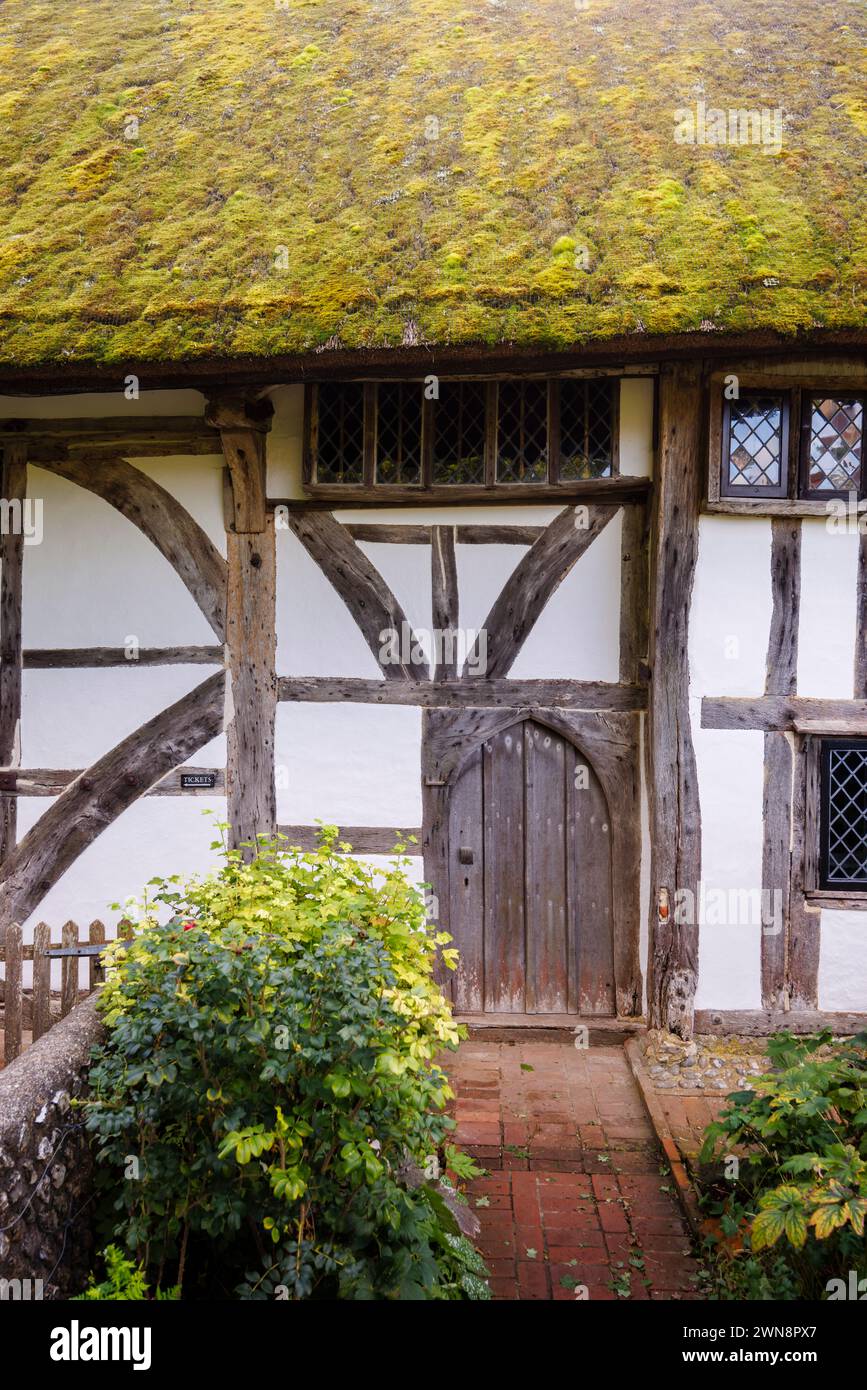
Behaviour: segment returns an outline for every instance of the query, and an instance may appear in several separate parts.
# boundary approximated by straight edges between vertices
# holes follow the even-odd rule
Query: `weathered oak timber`
[[[469,683],[506,676],[546,604],[577,561],[617,512],[619,505],[594,503],[586,507],[588,525],[583,525],[585,509],[565,508],[545,529],[543,533],[522,558],[506,582],[482,626],[487,633],[487,667],[483,675],[475,676],[468,670],[463,677]],[[468,661],[468,666],[473,665],[478,653],[478,642]]]
[[[647,516],[646,507],[641,504],[631,504],[623,508],[621,547],[620,646],[620,680],[624,683],[638,682],[647,659],[648,621],[648,585]]]
[[[175,498],[151,478],[119,456],[88,456],[66,461],[56,461],[40,465],[102,498],[141,530],[170,563],[195,600],[217,636],[224,641],[227,564],[204,531]]]
[[[829,732],[860,734],[867,733],[867,699],[835,700],[767,695],[760,697],[703,697],[701,707],[702,728],[777,732],[792,730],[820,732],[825,728]]]
[[[688,642],[690,605],[697,558],[698,522],[702,491],[702,428],[704,400],[700,370],[696,364],[666,365],[659,378],[659,455],[651,536],[650,686],[647,748],[651,856],[649,998],[651,1024],[690,1037],[698,963],[698,928],[693,911],[684,922],[676,911],[679,890],[693,895],[685,900],[697,904],[701,870],[701,823],[696,763],[690,726]]]
[[[432,624],[434,633],[441,635],[443,660],[433,666],[433,678],[438,681],[457,677],[457,657],[456,642],[459,623],[459,601],[454,528],[436,525],[431,528]]]
[[[85,774],[86,770],[50,769],[11,767],[0,767],[0,794],[13,797],[55,797],[79,777]],[[187,766],[175,769],[142,794],[146,796],[219,796],[225,792],[225,772],[222,768]],[[214,787],[183,787],[181,777],[204,775],[214,776]]]
[[[430,708],[531,708],[536,705],[588,710],[627,711],[644,709],[648,700],[645,686],[552,679],[543,680],[502,678],[497,680],[401,681],[345,677],[279,677],[278,698],[282,701],[337,703],[343,702],[423,706]]]
[[[14,441],[3,445],[2,478],[2,497],[9,506],[7,515],[11,528],[0,537],[0,762],[7,766],[19,762],[22,677],[22,581],[24,536],[22,528],[14,529],[14,507],[23,507],[27,486],[27,464],[26,443]],[[17,836],[17,812],[15,799],[0,795],[0,862],[13,850]]]
[[[456,544],[517,544],[530,546],[541,536],[545,528],[541,526],[506,524],[466,524],[453,526]],[[428,545],[431,541],[431,527],[422,525],[390,524],[384,523],[346,523],[346,529],[355,540],[375,543]]]
[[[799,1035],[816,1033],[828,1027],[836,1036],[850,1035],[867,1030],[867,1013],[825,1012],[813,1009],[801,1009],[785,1011],[759,1010],[712,1010],[703,1009],[695,1011],[695,1030],[697,1034],[765,1036],[783,1030]]]
[[[407,854],[420,855],[422,831],[420,827],[339,826],[338,831],[338,842],[349,842],[354,854],[393,855],[397,842],[406,843]],[[316,850],[321,842],[321,825],[278,825],[277,830],[278,834],[285,836],[292,847],[298,847],[305,851]],[[408,843],[415,839],[416,844]]]
[[[762,1006],[768,1010],[785,1009],[788,1004],[787,964],[792,936],[801,921],[801,903],[792,901],[792,863],[793,749],[787,734],[773,732],[764,734],[763,805],[763,851],[762,882],[764,903],[761,943]],[[766,665],[766,694],[793,696],[797,687],[797,672],[800,590],[801,520],[779,518],[772,521],[771,587],[772,611]]]
[[[315,495],[302,499],[270,498],[268,504],[272,509],[277,506],[306,511],[355,509],[426,508],[439,504],[477,506],[525,506],[529,503],[555,503],[561,506],[582,503],[620,504],[645,500],[652,487],[649,479],[627,476],[549,484],[507,484],[493,481],[493,468],[495,449],[489,445],[491,467],[488,482],[483,485],[445,485],[426,488],[388,484],[387,488],[372,482],[362,485],[316,484],[310,489]],[[492,436],[496,431],[495,418],[489,417]],[[496,391],[496,382],[489,384]]]
[[[382,576],[341,524],[329,512],[305,512],[292,507],[288,514],[289,525],[346,605],[388,681],[421,681],[429,678],[427,662],[411,659],[405,662],[382,662],[379,657],[388,633],[395,633],[399,639],[403,631],[409,629],[405,613]],[[415,639],[411,636],[410,648],[415,647]]]
[[[231,844],[235,847],[254,845],[257,835],[272,835],[276,822],[274,735],[277,690],[275,668],[276,630],[276,556],[273,517],[267,517],[267,530],[257,534],[227,532],[229,574],[226,639],[231,719],[227,731],[227,786]],[[244,856],[251,857],[255,850],[247,848]]]
[[[867,534],[860,534],[859,539],[857,578],[856,621],[854,667],[854,698],[867,699]]]
[[[205,415],[207,423],[219,429],[224,457],[231,477],[234,512],[232,530],[239,534],[265,532],[267,511],[265,435],[269,429],[273,408],[269,399],[251,400],[235,395],[216,395],[209,400]]]
[[[127,667],[186,664],[223,665],[224,651],[223,646],[177,646],[162,648],[139,648],[134,658],[128,657],[126,648],[110,647],[35,649],[25,649],[22,655],[23,669],[53,669]]]
[[[0,926],[25,919],[79,854],[138,797],[218,734],[223,728],[225,675],[216,672],[181,699],[130,734],[71,783],[13,850],[0,868]]]

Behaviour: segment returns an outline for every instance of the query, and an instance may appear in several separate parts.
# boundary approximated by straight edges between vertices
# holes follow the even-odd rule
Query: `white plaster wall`
[[[653,472],[653,418],[655,379],[651,377],[641,378],[622,378],[620,385],[620,430],[619,434],[620,474],[626,476],[651,477]]]
[[[124,646],[129,635],[137,637],[141,646],[213,645],[218,639],[180,578],[141,531],[107,503],[90,492],[34,466],[28,471],[29,495],[43,499],[43,543],[24,546],[22,626],[24,647]],[[210,470],[203,459],[201,511],[206,512]],[[161,474],[169,467],[162,461]]]
[[[204,874],[217,865],[218,857],[209,847],[216,838],[215,824],[226,820],[225,797],[147,797],[136,802],[115,821],[73,862],[24,925],[27,940],[32,939],[32,930],[39,921],[49,922],[59,938],[59,929],[66,920],[75,920],[83,930],[96,918],[113,927],[123,912],[112,911],[109,904],[141,895],[148,880],[155,876]],[[23,836],[54,801],[47,798],[18,798],[19,838]]]
[[[275,387],[268,393],[274,409],[266,450],[268,496],[272,498],[300,498],[304,496],[302,481],[303,420],[304,408],[304,386],[299,384]]]
[[[313,824],[318,818],[331,823],[415,827],[421,824],[421,709],[410,707],[282,702],[278,707],[275,732],[278,822],[284,824]]]
[[[742,911],[734,895],[722,925],[700,922],[697,1008],[746,1009],[761,1007],[760,953],[761,937],[763,737],[760,732],[699,730],[695,706],[692,713],[702,821],[702,877],[707,902],[714,902],[719,891],[745,890],[751,894],[750,910]]]
[[[818,1005],[820,1010],[864,1012],[867,1008],[867,913],[858,911],[834,911],[822,910],[820,925],[820,948],[818,982]]]
[[[801,564],[801,590],[798,659],[798,695],[819,698],[852,698],[855,655],[858,534],[828,529],[824,519],[810,519],[802,521]]]
[[[364,542],[360,547],[390,587],[406,616],[407,620],[416,633],[429,661],[431,656],[430,631],[432,620],[431,548],[426,545],[373,544]]]
[[[291,530],[276,529],[277,578],[276,595],[277,672],[281,675],[317,676],[352,676],[375,679],[382,676],[378,665],[343,601]]]
[[[771,519],[704,516],[700,517],[697,566],[690,615],[689,657],[690,661],[690,695],[733,696],[762,695],[765,685],[767,651],[772,608],[770,572],[771,554]]]

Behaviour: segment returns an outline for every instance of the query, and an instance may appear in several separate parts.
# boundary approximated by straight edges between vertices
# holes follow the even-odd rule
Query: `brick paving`
[[[663,1171],[655,1137],[622,1049],[613,1045],[579,1050],[567,1043],[495,1043],[470,1039],[448,1065],[455,1096],[456,1139],[488,1173],[470,1183],[468,1196],[481,1224],[480,1248],[488,1263],[495,1299],[558,1300],[587,1296],[591,1299],[694,1299],[698,1268],[680,1209]]]
[[[726,1098],[720,1095],[710,1096],[705,1093],[685,1094],[673,1094],[657,1089],[657,1097],[662,1107],[672,1134],[685,1160],[692,1166],[702,1145],[704,1130],[719,1114],[726,1104]]]

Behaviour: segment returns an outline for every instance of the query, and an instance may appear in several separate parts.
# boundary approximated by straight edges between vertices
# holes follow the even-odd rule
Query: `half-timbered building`
[[[143,0],[132,12],[102,0],[72,11],[8,0],[0,16],[3,104],[0,252],[0,444],[3,456],[0,622],[0,911],[3,923],[98,918],[156,873],[206,871],[216,814],[239,846],[279,829],[294,846],[311,847],[323,820],[374,863],[405,841],[412,875],[461,953],[448,987],[461,1016],[647,1018],[679,1032],[849,1026],[867,1017],[867,530],[863,446],[867,359],[863,46],[853,5],[636,5],[625,0],[444,0],[333,6],[311,0]]]

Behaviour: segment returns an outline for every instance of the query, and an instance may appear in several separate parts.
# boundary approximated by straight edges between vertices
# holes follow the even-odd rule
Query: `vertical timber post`
[[[701,869],[701,822],[695,757],[690,723],[688,646],[690,606],[697,556],[699,515],[702,493],[702,444],[704,437],[704,389],[699,363],[664,365],[659,380],[659,443],[651,536],[650,682],[647,748],[651,851],[649,1010],[651,1027],[667,1029],[687,1038],[692,1034],[698,958],[698,912]]]
[[[26,441],[5,444],[3,451],[2,480],[2,497],[6,504],[6,515],[13,525],[7,533],[0,535],[0,767],[20,765],[20,728],[22,685],[22,583],[24,534],[23,517],[27,480]],[[0,862],[14,849],[17,841],[17,796],[0,793]]]
[[[257,836],[276,832],[276,803],[274,747],[277,686],[275,664],[276,558],[274,520],[266,508],[265,441],[270,415],[270,403],[248,403],[241,399],[221,397],[210,402],[206,418],[220,430],[229,483],[226,493],[226,518],[228,577],[226,622],[227,728],[227,792],[231,847],[244,847],[244,858],[253,858]]]

